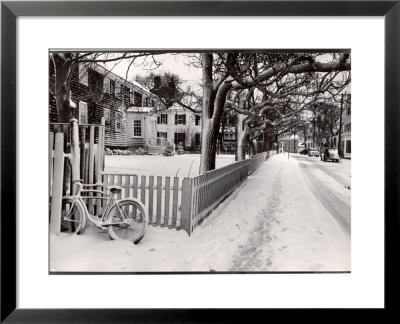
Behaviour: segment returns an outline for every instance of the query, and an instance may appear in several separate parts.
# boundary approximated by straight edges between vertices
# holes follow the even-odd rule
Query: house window
[[[93,91],[103,91],[103,88],[104,76],[98,72],[92,69],[88,69],[88,82],[89,88]]]
[[[201,143],[201,135],[200,133],[196,133],[195,136],[195,146],[199,146]]]
[[[167,138],[167,132],[157,132],[157,137],[162,138],[168,139]]]
[[[182,125],[186,125],[186,115],[184,114],[175,114],[175,125],[182,124]]]
[[[347,140],[346,143],[346,153],[351,153],[351,140]]]
[[[110,95],[115,96],[115,82],[114,80],[110,80]]]
[[[88,116],[87,103],[80,101],[79,104],[79,124],[88,124]]]
[[[174,142],[176,145],[180,144],[185,145],[185,133],[175,133],[174,136]]]
[[[130,102],[130,89],[128,87],[121,85],[121,99],[125,102]]]
[[[146,97],[145,100],[145,107],[149,107],[149,98]]]
[[[139,93],[135,91],[134,94],[134,106],[138,107],[142,107],[142,95]]]
[[[155,105],[155,101],[153,100],[151,100],[151,107],[154,107]]]
[[[115,117],[115,130],[116,132],[120,132],[121,131],[122,117],[120,113],[116,112]]]
[[[157,117],[157,124],[168,124],[168,115],[166,114],[159,114],[161,115]]]
[[[104,108],[104,117],[106,125],[109,125],[111,120],[110,115],[110,109],[106,108]]]
[[[195,124],[196,126],[200,125],[201,116],[197,115],[195,117]]]
[[[142,137],[141,124],[141,120],[134,120],[133,123],[133,130],[134,136],[140,137],[141,135]]]

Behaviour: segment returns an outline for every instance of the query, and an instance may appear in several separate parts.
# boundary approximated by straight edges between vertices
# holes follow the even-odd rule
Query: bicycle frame
[[[120,200],[115,199],[113,194],[109,194],[100,190],[92,189],[83,189],[83,187],[93,187],[102,186],[102,183],[91,184],[73,183],[78,185],[78,189],[75,194],[71,196],[63,197],[64,198],[70,198],[73,202],[68,213],[64,218],[68,218],[75,204],[78,203],[82,208],[84,212],[86,217],[95,225],[103,228],[106,226],[111,225],[111,221],[107,219],[112,207],[116,206],[123,219],[123,220],[127,219],[125,212],[120,208],[119,204],[118,204]],[[107,200],[107,206],[103,209],[101,219],[93,215],[89,212],[84,199],[90,199],[95,200],[99,199],[103,200]],[[82,196],[81,193],[85,193],[100,194],[100,196],[95,195],[87,196]],[[123,224],[124,222],[112,222],[112,224]]]

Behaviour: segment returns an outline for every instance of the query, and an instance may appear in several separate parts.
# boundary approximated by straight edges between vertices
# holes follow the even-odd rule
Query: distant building
[[[103,118],[105,126],[105,146],[109,148],[128,149],[134,151],[138,148],[153,149],[153,153],[160,151],[160,147],[154,148],[160,144],[160,138],[164,138],[174,143],[183,145],[185,149],[190,150],[200,149],[201,141],[201,114],[197,114],[174,103],[167,109],[159,104],[158,97],[136,81],[128,81],[95,63],[88,65],[79,64],[73,73],[71,84],[71,99],[76,106],[74,116],[78,121],[79,125],[101,125]],[[58,123],[58,116],[54,91],[54,66],[50,63],[49,114],[50,123]]]
[[[161,141],[156,139],[164,138],[177,145],[181,145],[187,150],[194,150],[201,145],[201,116],[189,110],[183,108],[177,104],[173,104],[170,108],[153,114],[153,107],[132,107],[127,110],[128,147],[133,150],[139,147],[153,147],[155,154],[157,149],[153,146],[158,146]]]
[[[156,130],[156,137],[165,138],[177,145],[180,144],[189,149],[194,149],[201,145],[201,115],[193,112],[187,109],[182,108],[179,104],[175,103],[169,109],[159,113],[157,117]]]
[[[223,134],[222,146],[225,153],[233,154],[236,150],[236,128],[232,126],[225,126]]]
[[[333,146],[339,150],[344,158],[351,158],[351,105],[346,105],[345,109],[343,109],[342,114],[342,124],[341,135],[340,144],[339,141],[339,135],[334,136],[333,139]]]
[[[87,65],[80,63],[73,72],[71,83],[71,99],[76,106],[74,115],[80,125],[85,125],[92,124],[100,125],[103,117],[105,124],[105,143],[106,147],[123,149],[127,148],[131,135],[128,130],[129,122],[127,125],[127,111],[132,107],[150,107],[155,105],[155,96],[148,91],[141,85],[136,82],[130,82],[95,63]],[[50,123],[58,123],[58,116],[54,91],[54,69],[53,64],[50,65],[49,108],[49,117]]]
[[[297,135],[292,134],[288,133],[290,134],[284,134],[279,136],[278,141],[279,139],[279,153],[289,152],[290,153],[298,153],[301,147],[300,142],[301,144],[300,137]]]

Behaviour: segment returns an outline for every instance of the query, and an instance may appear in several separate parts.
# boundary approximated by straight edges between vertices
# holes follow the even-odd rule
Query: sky
[[[201,88],[202,76],[201,69],[193,66],[188,66],[188,59],[183,55],[179,54],[175,55],[169,54],[162,54],[154,57],[161,63],[161,66],[156,69],[151,69],[151,66],[142,64],[140,65],[132,65],[129,70],[128,76],[128,80],[135,79],[137,75],[144,76],[151,72],[159,72],[160,74],[164,72],[170,72],[178,75],[182,81],[182,88],[185,89],[189,85],[193,90],[201,92]],[[130,60],[122,60],[116,66],[114,62],[106,63],[105,66],[108,70],[112,69],[112,72],[122,77],[126,78],[126,72],[130,62]],[[143,60],[139,60],[138,63],[143,63]]]
[[[151,72],[157,72],[161,74],[164,72],[170,72],[178,75],[182,81],[181,88],[185,89],[189,86],[201,96],[202,90],[201,84],[202,82],[202,73],[201,69],[189,64],[189,59],[183,54],[162,54],[154,56],[161,64],[158,68],[154,69],[154,65],[152,65],[150,60],[146,61],[151,63],[143,64],[143,59],[138,59],[137,64],[130,66],[127,81],[134,80],[137,75],[144,76]],[[116,64],[115,62],[104,63],[104,65],[107,69],[112,70],[112,72],[124,78],[126,77],[126,72],[131,61],[127,59],[128,60],[122,60]],[[323,62],[327,62],[331,60],[332,55],[328,53],[323,55],[319,56],[318,61]],[[344,91],[347,93],[351,93],[351,88],[349,84]],[[336,79],[341,79],[340,74]]]

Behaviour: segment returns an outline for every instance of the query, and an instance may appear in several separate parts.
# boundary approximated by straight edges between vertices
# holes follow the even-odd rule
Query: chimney
[[[154,80],[154,85],[153,89],[158,90],[160,88],[161,84],[161,77],[159,76],[154,76],[153,82]]]

